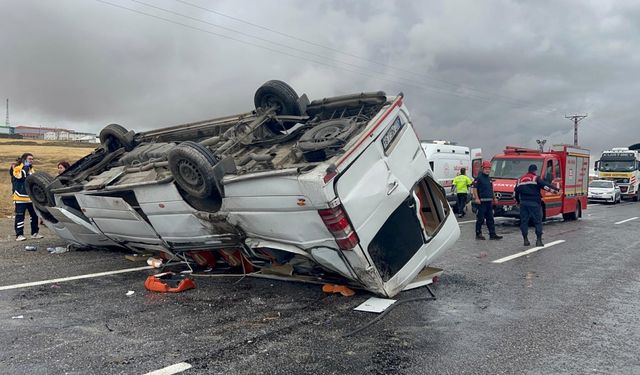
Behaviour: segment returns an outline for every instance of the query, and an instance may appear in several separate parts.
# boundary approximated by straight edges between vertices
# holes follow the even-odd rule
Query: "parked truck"
[[[482,150],[479,148],[472,149],[466,146],[458,145],[453,142],[441,140],[422,140],[421,144],[426,156],[431,169],[437,182],[444,187],[447,194],[447,200],[452,206],[455,205],[457,200],[455,192],[451,189],[452,185],[452,181],[460,172],[462,168],[466,168],[466,173],[470,178],[475,178],[479,173],[482,160]]]
[[[561,214],[565,220],[576,220],[582,216],[582,211],[587,208],[588,192],[589,150],[567,145],[554,145],[550,151],[545,151],[511,146],[507,146],[504,152],[493,157],[492,162],[491,177],[493,182],[494,196],[494,216],[519,218],[519,209],[516,204],[514,191],[518,178],[526,173],[529,165],[535,164],[540,175],[545,181],[560,186],[560,192],[542,190],[543,217],[544,219]]]
[[[637,202],[640,196],[640,151],[636,149],[632,150],[627,147],[617,147],[603,152],[599,160],[595,162],[595,170],[598,172],[598,179],[614,181],[619,187],[623,199],[631,199]]]
[[[359,93],[310,101],[282,81],[268,81],[257,90],[254,97],[255,109],[245,113],[137,133],[115,124],[108,125],[100,133],[101,146],[55,178],[40,172],[29,176],[26,182],[32,201],[46,225],[63,238],[79,246],[115,246],[142,252],[156,252],[170,259],[201,263],[219,273],[235,272],[254,276],[313,282],[339,282],[389,297],[394,296],[413,281],[420,272],[453,244],[459,236],[459,228],[442,189],[435,180],[415,132],[402,94],[393,96],[380,92]]]

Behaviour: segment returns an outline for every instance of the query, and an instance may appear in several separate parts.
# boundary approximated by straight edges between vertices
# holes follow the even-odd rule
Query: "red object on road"
[[[185,275],[175,274],[171,272],[149,276],[145,281],[144,285],[147,290],[155,292],[166,293],[168,292],[173,293],[181,292],[186,290],[195,288],[196,286],[193,280]]]

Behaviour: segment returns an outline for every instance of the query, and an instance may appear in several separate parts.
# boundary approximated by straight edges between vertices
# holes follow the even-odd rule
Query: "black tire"
[[[100,132],[99,137],[101,143],[107,152],[113,152],[121,148],[125,148],[125,151],[130,151],[134,148],[133,135],[123,127],[117,124],[109,124]]]
[[[303,134],[298,142],[298,147],[301,151],[306,152],[322,150],[331,147],[338,147],[343,145],[354,132],[357,128],[357,124],[355,121],[342,119],[327,121],[311,128]]]
[[[35,172],[27,177],[25,181],[25,188],[31,199],[31,200],[35,207],[44,212],[48,212],[46,208],[55,206],[55,202],[53,194],[48,187],[53,182],[54,178],[50,175],[44,172]]]
[[[177,185],[186,193],[196,198],[207,198],[213,195],[220,196],[215,183],[214,177],[214,165],[218,162],[211,152],[205,147],[197,143],[191,141],[187,141],[180,144],[168,152],[168,161],[170,169]]]
[[[564,213],[562,216],[565,221],[572,221],[576,220],[582,216],[581,207],[581,206],[580,202],[577,202],[576,211],[568,213]]]
[[[290,116],[301,116],[301,111],[298,101],[299,97],[295,90],[283,81],[275,80],[270,80],[262,85],[256,92],[254,98],[254,102],[256,109],[266,109],[274,107],[277,115]]]

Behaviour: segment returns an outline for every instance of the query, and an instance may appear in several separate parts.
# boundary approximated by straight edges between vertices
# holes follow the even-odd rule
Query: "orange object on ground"
[[[158,276],[159,275],[151,275],[146,279],[144,284],[146,289],[150,291],[164,293],[168,292],[175,293],[195,288],[196,286],[194,281],[190,278],[184,275],[177,275],[171,272],[167,272]]]
[[[346,297],[350,297],[354,295],[355,295],[355,291],[347,287],[348,286],[333,284],[324,284],[322,287],[323,292],[328,293],[339,293],[344,296]]]

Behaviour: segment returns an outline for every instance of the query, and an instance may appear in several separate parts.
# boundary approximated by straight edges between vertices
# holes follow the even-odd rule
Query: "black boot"
[[[524,246],[530,246],[530,240],[529,242],[528,237],[524,236],[526,237],[523,237],[524,241]]]
[[[544,246],[543,241],[542,243],[542,239],[541,237],[537,237],[536,244],[537,247],[541,247]]]
[[[494,233],[495,234],[490,234],[490,240],[499,240],[503,238],[503,236],[498,235]]]
[[[486,238],[480,233],[476,233],[476,240],[486,240]]]

